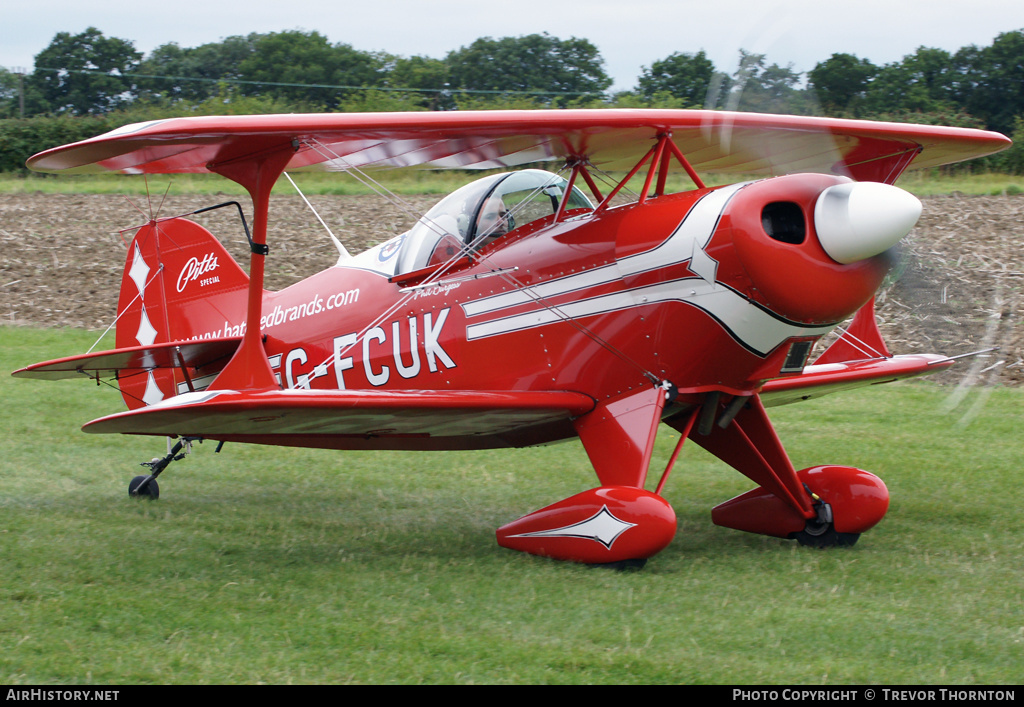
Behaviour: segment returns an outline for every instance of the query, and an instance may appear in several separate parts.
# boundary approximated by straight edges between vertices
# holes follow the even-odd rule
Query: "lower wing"
[[[815,364],[806,367],[801,375],[767,381],[759,395],[765,407],[777,406],[806,400],[828,394],[870,385],[875,385],[912,377],[934,373],[949,367],[954,363],[954,358],[933,354],[914,354],[836,363]]]
[[[197,437],[214,440],[338,449],[471,449],[533,445],[574,435],[571,420],[592,410],[596,402],[587,395],[569,391],[469,391],[309,390],[289,389],[266,391],[209,390],[179,395],[148,407],[104,417],[84,425],[85,432]]]

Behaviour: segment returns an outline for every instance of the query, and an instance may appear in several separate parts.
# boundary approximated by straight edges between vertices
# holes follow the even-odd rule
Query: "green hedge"
[[[12,119],[0,120],[0,172],[26,172],[25,161],[36,153],[55,147],[83,140],[109,131],[121,125],[124,120],[107,116],[99,117],[80,117],[63,116],[59,117],[38,117],[23,119]]]

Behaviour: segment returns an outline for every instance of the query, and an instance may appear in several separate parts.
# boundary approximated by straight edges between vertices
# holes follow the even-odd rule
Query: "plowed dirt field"
[[[996,355],[968,359],[935,378],[946,383],[969,381],[1024,386],[1024,329],[1019,325],[1024,313],[1024,196],[969,197],[952,196],[925,198],[924,215],[906,242],[904,263],[899,274],[878,296],[878,319],[893,353],[932,352],[955,355],[998,345]],[[39,195],[0,196],[0,323],[40,327],[106,328],[113,321],[126,248],[123,242],[154,213],[163,216],[184,213],[228,199],[204,196],[170,197],[159,203],[108,195]],[[338,254],[322,226],[299,197],[274,197],[269,241],[272,249],[267,268],[267,288],[275,290],[334,264]],[[437,197],[403,197],[408,211],[385,204],[376,196],[310,196],[322,218],[353,253],[405,230]],[[199,218],[247,269],[245,237],[234,209],[221,209]]]

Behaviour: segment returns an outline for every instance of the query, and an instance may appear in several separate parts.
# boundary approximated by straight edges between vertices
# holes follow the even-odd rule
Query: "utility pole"
[[[18,77],[19,81],[19,114],[22,119],[25,117],[24,100],[24,83],[25,69],[22,67],[15,67],[14,71]]]

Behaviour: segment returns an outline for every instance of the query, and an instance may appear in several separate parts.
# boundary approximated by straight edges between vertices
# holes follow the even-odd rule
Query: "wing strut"
[[[638,199],[641,204],[647,200],[656,174],[658,178],[654,191],[654,196],[664,195],[670,163],[673,157],[680,163],[698,189],[706,188],[703,182],[673,140],[671,132],[663,132],[658,135],[656,144],[652,146],[610,193],[604,199],[595,210],[595,214],[607,208],[612,200],[625,185],[631,179],[650,161],[644,184]],[[586,178],[586,169],[582,164],[573,164],[573,170],[582,169]]]
[[[273,186],[285,169],[297,148],[297,141],[290,141],[244,157],[222,163],[209,164],[209,169],[241,185],[249,192],[254,207],[246,327],[241,345],[227,365],[210,386],[210,390],[225,389],[248,390],[275,390],[281,388],[273,373],[262,342],[260,324],[262,313],[263,286],[267,251],[266,242],[270,192]]]

